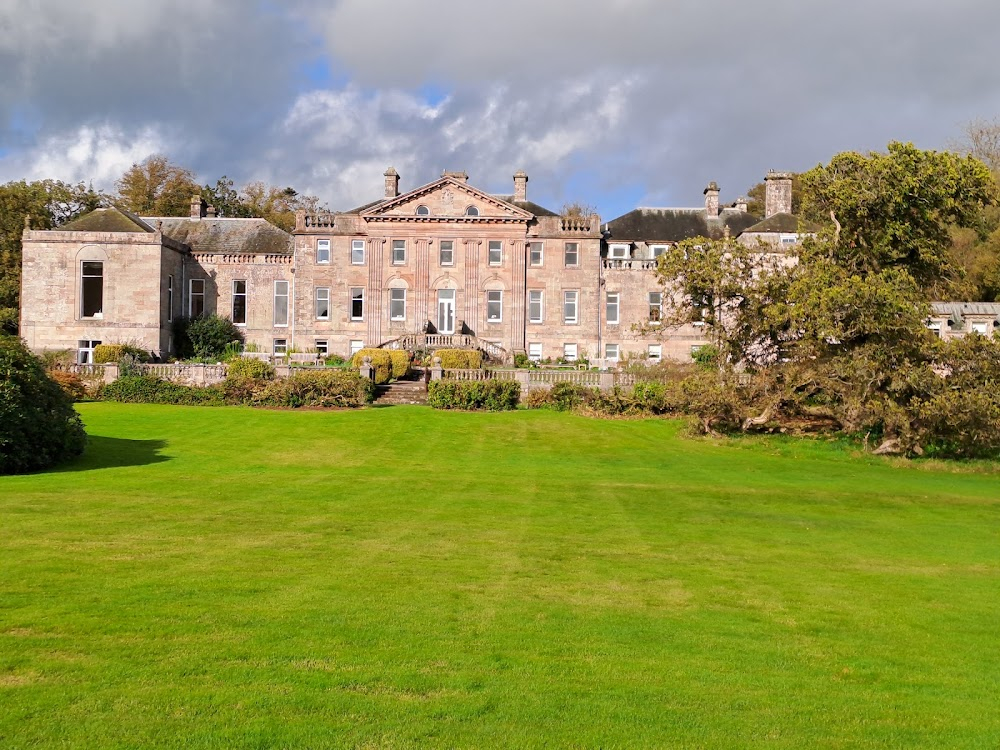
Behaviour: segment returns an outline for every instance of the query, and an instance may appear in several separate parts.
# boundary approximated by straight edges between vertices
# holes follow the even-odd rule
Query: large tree
[[[116,182],[116,202],[119,207],[139,215],[150,216],[184,216],[189,213],[192,196],[200,195],[201,189],[194,180],[194,174],[190,170],[171,163],[164,155],[151,155],[142,162],[131,166]]]
[[[287,231],[291,231],[295,224],[295,210],[302,209],[314,211],[320,208],[319,199],[314,196],[300,195],[294,188],[273,186],[261,181],[250,182],[239,191],[234,190],[234,181],[224,176],[217,181],[215,186],[206,185],[202,190],[202,195],[209,204],[214,206],[220,216],[235,218],[262,218]]]
[[[32,182],[19,181],[0,185],[0,328],[12,333],[17,331],[20,288],[21,258],[21,239],[27,218],[34,229],[50,229],[98,206],[105,197],[83,184],[70,185],[57,181],[45,180]]]

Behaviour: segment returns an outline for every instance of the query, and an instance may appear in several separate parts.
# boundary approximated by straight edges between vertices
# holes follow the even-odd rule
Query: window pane
[[[205,281],[202,279],[192,279],[190,283],[189,308],[189,317],[198,317],[204,314],[204,299]]]
[[[317,319],[329,319],[330,311],[330,292],[329,288],[317,288],[315,292],[316,315]]]
[[[288,325],[288,295],[289,283],[286,281],[276,281],[274,284],[274,325],[279,326],[283,326]]]
[[[577,323],[577,292],[573,291],[569,291],[564,293],[564,323]]]
[[[605,351],[605,355],[606,359],[615,360],[619,359],[619,348],[618,344],[606,344]]]
[[[578,249],[578,243],[565,243],[565,265],[569,266],[578,265],[579,260]]]
[[[352,240],[352,253],[351,260],[352,264],[363,264],[365,259],[365,244],[364,240]]]
[[[404,264],[406,261],[406,240],[393,240],[392,245],[392,264]]]
[[[489,265],[500,265],[502,262],[502,243],[499,241],[489,241],[488,259]]]
[[[541,359],[542,355],[542,347],[541,343],[529,343],[528,348],[528,354],[529,358],[536,361]]]
[[[449,265],[453,264],[454,258],[453,241],[441,241],[440,246],[440,263],[443,265]]]
[[[241,325],[246,324],[246,280],[234,280],[233,285],[232,312],[232,320],[234,324]]]
[[[357,320],[363,319],[364,313],[364,288],[351,288],[351,306],[350,310],[352,319]]]
[[[619,321],[619,294],[616,292],[609,292],[606,296],[606,313],[607,323],[612,324],[617,324]]]
[[[390,319],[395,320],[405,320],[405,315],[406,289],[390,289]]]
[[[361,340],[350,340],[350,353],[352,356],[361,350],[364,346],[364,342]]]
[[[529,291],[529,322],[538,323],[542,322],[543,318],[543,292],[539,290]]]
[[[330,260],[330,240],[317,240],[317,263],[328,263]]]
[[[315,344],[315,348],[318,354],[324,357],[328,355],[329,351],[328,340],[316,340]]]
[[[487,291],[487,320],[490,322],[500,322],[502,318],[502,291]]]
[[[530,257],[529,261],[531,266],[540,266],[543,262],[543,243],[539,242],[532,242],[530,245]]]
[[[81,273],[81,317],[97,317],[103,315],[103,262],[95,261],[83,261]]]

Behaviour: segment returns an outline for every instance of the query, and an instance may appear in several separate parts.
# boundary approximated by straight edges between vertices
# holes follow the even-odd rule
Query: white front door
[[[438,332],[442,334],[453,334],[455,326],[455,302],[456,294],[455,290],[438,290],[438,322],[437,324]]]

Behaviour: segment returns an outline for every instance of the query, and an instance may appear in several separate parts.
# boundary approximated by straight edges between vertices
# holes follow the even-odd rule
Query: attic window
[[[424,205],[419,205],[416,209],[416,215],[421,216],[427,216],[431,213],[428,207]]]
[[[470,206],[466,208],[465,215],[470,216],[479,216],[480,214],[479,209],[475,206]]]
[[[629,257],[629,244],[611,244],[609,247],[609,254],[612,259],[624,259]]]

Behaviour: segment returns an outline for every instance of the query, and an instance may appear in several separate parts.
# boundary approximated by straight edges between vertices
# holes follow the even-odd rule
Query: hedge
[[[131,356],[137,359],[141,362],[148,362],[150,358],[147,352],[134,345],[119,343],[117,344],[100,344],[94,348],[93,357],[94,364],[116,363],[120,361],[126,356]]]
[[[230,360],[227,365],[227,379],[232,378],[273,379],[275,375],[275,368],[269,363],[258,359],[246,358],[241,357]]]
[[[389,350],[391,362],[391,373],[393,378],[397,379],[405,377],[408,373],[410,369],[410,353],[404,350]]]
[[[150,375],[120,377],[112,383],[101,386],[97,395],[102,400],[129,403],[170,404],[181,405],[224,405],[223,389],[218,386],[201,387],[178,384]]]
[[[370,357],[372,366],[374,368],[375,384],[383,384],[388,382],[392,376],[393,368],[391,355],[389,350],[370,348],[363,348],[354,355],[352,362],[352,366],[357,369],[361,367],[365,357]]]
[[[520,396],[520,384],[516,382],[495,380],[474,381],[438,380],[428,383],[428,404],[434,408],[441,409],[504,411],[516,409]]]
[[[480,369],[482,365],[482,352],[478,350],[466,349],[439,349],[434,352],[434,357],[441,357],[441,367],[445,369]]]
[[[73,409],[72,400],[55,381],[46,374],[40,359],[32,354],[19,338],[0,333],[0,474],[22,473],[46,468],[81,454],[86,444],[86,435],[80,418]]]
[[[256,406],[295,407],[359,407],[370,403],[374,398],[374,385],[370,379],[362,378],[358,372],[343,370],[321,370],[296,373],[286,378],[272,381],[259,381],[264,385],[252,393],[249,403]]]

